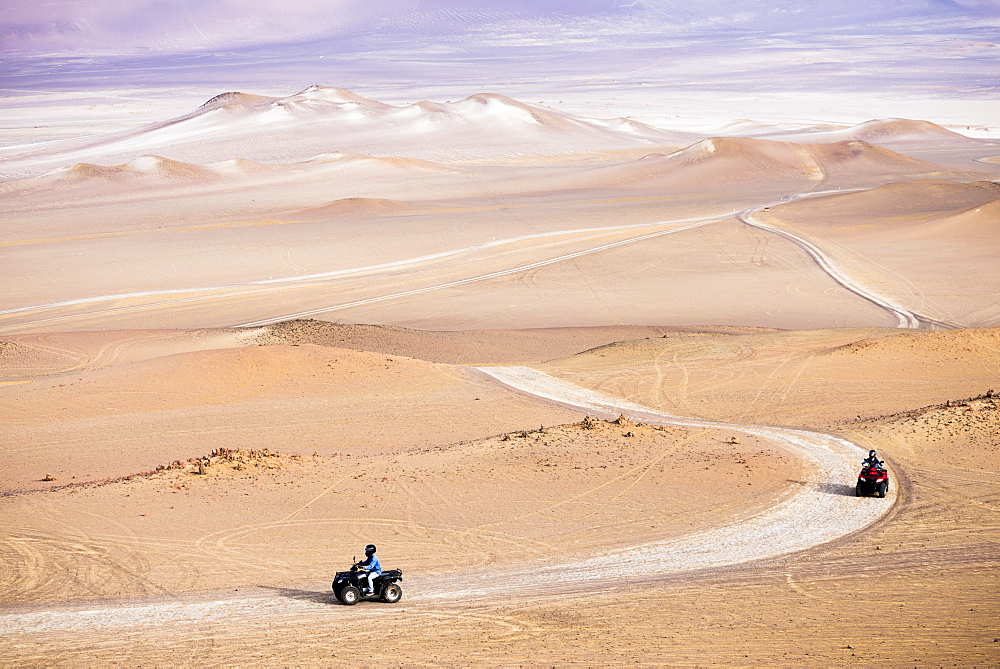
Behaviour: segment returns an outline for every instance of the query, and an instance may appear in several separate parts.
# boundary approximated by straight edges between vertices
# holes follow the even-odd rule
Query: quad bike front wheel
[[[360,600],[360,591],[355,587],[351,585],[347,585],[341,590],[338,596],[341,602],[345,605],[354,605]]]
[[[383,602],[392,603],[396,603],[402,598],[402,588],[398,584],[392,583],[384,588],[382,595]]]

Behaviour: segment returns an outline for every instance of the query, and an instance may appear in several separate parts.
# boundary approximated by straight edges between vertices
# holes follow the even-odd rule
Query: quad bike
[[[367,585],[367,577],[361,569],[359,564],[355,562],[348,571],[337,572],[332,584],[332,588],[337,598],[345,605],[353,605],[362,599],[375,600],[379,599],[388,603],[397,603],[402,597],[402,587],[396,582],[403,580],[402,571],[397,569],[384,571],[372,581],[373,591],[369,594],[363,594],[363,590]]]
[[[887,470],[884,467],[876,465],[865,465],[859,474],[856,486],[856,495],[857,497],[875,494],[880,498],[884,498],[889,486],[889,479]]]

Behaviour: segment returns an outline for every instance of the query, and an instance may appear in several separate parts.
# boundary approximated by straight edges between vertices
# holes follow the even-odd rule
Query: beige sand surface
[[[225,95],[181,116],[110,134],[0,149],[0,409],[0,657],[12,665],[93,664],[546,664],[995,665],[1000,663],[999,517],[1000,349],[997,258],[997,147],[930,124],[900,119],[760,137],[717,137],[671,132],[628,121],[584,119],[494,95],[392,106],[336,88],[312,87],[294,96]],[[342,606],[328,589],[332,576],[373,540],[386,566],[404,569],[403,601]],[[607,398],[607,420],[642,405],[644,419],[584,422],[589,410],[536,384],[516,391],[478,368],[524,365]],[[853,496],[855,468],[868,447],[887,459],[894,484],[886,499]],[[702,420],[679,427],[662,413]]]
[[[469,569],[494,569],[528,560],[550,563],[554,555],[567,557],[611,549],[642,535],[664,537],[705,529],[736,514],[752,515],[782,489],[783,477],[797,477],[799,466],[788,455],[760,443],[734,453],[722,433],[601,423],[594,430],[572,425],[515,433],[471,443],[381,455],[280,455],[251,450],[214,457],[200,476],[195,463],[105,485],[61,487],[34,499],[28,515],[15,497],[9,510],[21,518],[15,533],[54,545],[41,552],[39,560],[66,560],[64,542],[94,543],[94,551],[125,556],[137,578],[73,578],[79,570],[107,570],[110,566],[98,556],[74,569],[59,570],[62,582],[48,590],[34,586],[29,573],[15,573],[6,603],[56,603],[79,599],[118,598],[270,586],[290,587],[301,580],[292,575],[313,573],[325,580],[345,542],[365,544],[367,535],[377,531],[392,550],[385,558],[412,572],[418,584],[446,577],[451,568],[447,555],[458,554]],[[773,467],[779,476],[747,486],[756,469]],[[696,478],[712,485],[692,487],[686,481]],[[72,517],[56,511],[65,505],[73,508]],[[114,513],[123,506],[136,513]]]
[[[450,434],[446,442],[571,418],[573,414],[553,408],[537,407],[455,368],[400,357],[325,347],[292,345],[226,348],[187,352],[90,370],[85,363],[74,371],[3,386],[5,447],[17,458],[4,468],[3,486],[8,489],[36,488],[47,473],[62,483],[118,477],[220,448],[264,448],[302,453],[377,452],[440,443],[442,428]],[[33,345],[28,342],[5,346],[5,358]],[[120,339],[112,345],[128,345]]]
[[[277,455],[261,444],[206,460],[203,475],[192,461],[170,469],[169,434],[144,443],[168,469],[105,484],[64,486],[3,497],[5,604],[6,652],[24,662],[90,661],[183,662],[356,662],[365,657],[404,663],[445,662],[529,663],[582,661],[700,663],[706,655],[718,662],[848,663],[854,661],[991,663],[996,660],[996,488],[998,411],[992,398],[859,420],[841,415],[861,403],[881,414],[902,401],[895,393],[949,372],[959,351],[971,351],[988,367],[995,331],[902,334],[871,330],[833,333],[675,333],[611,346],[545,366],[577,373],[583,360],[615,350],[624,375],[639,377],[644,347],[662,343],[704,358],[705,344],[721,338],[802,339],[854,357],[900,336],[914,341],[894,349],[901,363],[879,374],[886,384],[859,383],[855,398],[828,391],[824,412],[802,409],[815,398],[808,383],[765,407],[772,422],[831,427],[888,457],[901,496],[888,519],[863,532],[811,550],[747,565],[653,578],[627,572],[576,587],[549,583],[515,596],[505,592],[504,569],[536,562],[541,567],[647,541],[682,536],[754,515],[802,477],[800,461],[781,449],[746,437],[732,445],[732,431],[601,423],[589,431],[579,424],[520,430],[459,444],[463,423],[440,421],[435,445]],[[397,608],[375,603],[339,608],[325,587],[330,575],[374,537],[387,564],[404,568],[405,599]],[[400,394],[398,374],[372,374],[368,385],[401,409],[423,403]],[[462,560],[461,576],[488,588],[486,596],[436,598],[456,578],[452,560]],[[761,385],[779,381],[773,364],[747,364],[743,373]],[[265,346],[269,356],[318,355],[323,347]],[[553,410],[521,399],[522,411],[544,424]],[[143,373],[140,361],[78,374]],[[98,403],[118,390],[77,387],[72,392]],[[863,365],[841,367],[842,383],[852,380]],[[481,405],[459,409],[466,420],[483,411]],[[509,392],[499,413],[518,412]],[[370,632],[373,626],[406,631],[401,636]],[[418,360],[393,358],[398,365],[424,368]],[[474,376],[456,375],[485,395]],[[329,354],[345,360],[346,349],[328,348]],[[963,385],[942,382],[938,395]],[[889,500],[861,499],[862,505],[885,504]],[[219,336],[195,335],[217,346]],[[221,352],[256,352],[260,346]]]
[[[973,161],[996,148],[929,125],[883,122],[871,139],[905,137],[908,142],[891,148],[852,138],[810,143],[719,136],[700,140],[565,117],[556,123],[547,111],[492,96],[430,111],[417,105],[410,120],[386,127],[399,107],[362,102],[373,110],[363,132],[346,133],[344,116],[353,117],[346,91],[313,88],[287,99],[227,98],[163,124],[148,125],[124,138],[108,136],[7,149],[0,211],[8,222],[0,245],[8,290],[0,309],[0,334],[96,329],[198,329],[319,316],[332,321],[412,326],[426,329],[504,329],[579,326],[740,324],[764,327],[811,328],[894,324],[886,310],[844,290],[797,244],[770,232],[763,235],[733,216],[751,209],[755,220],[778,211],[781,200],[838,188],[865,189],[869,208],[885,211],[903,196],[907,182],[937,179],[958,186],[988,178],[994,165]],[[991,325],[990,287],[953,300],[935,297],[916,261],[925,249],[951,263],[965,248],[954,245],[954,230],[931,230],[892,255],[899,257],[871,280],[872,269],[856,259],[886,253],[860,233],[818,239],[858,280],[913,309],[929,305],[929,317],[955,325]],[[506,130],[541,133],[526,155],[496,155],[503,137],[482,130],[502,117]],[[389,155],[379,151],[377,129],[390,127],[400,142]],[[467,155],[425,158],[439,144],[460,143]],[[192,141],[186,127],[208,122],[211,141]],[[936,148],[932,161],[898,152],[913,146]],[[926,215],[940,217],[959,214],[946,201]],[[794,211],[827,199],[805,199],[779,208]],[[317,144],[316,123],[331,124],[331,134]],[[415,120],[429,114],[445,121],[428,129]],[[286,153],[262,163],[265,144]],[[989,263],[990,245],[968,242]],[[787,228],[813,239],[811,225]]]

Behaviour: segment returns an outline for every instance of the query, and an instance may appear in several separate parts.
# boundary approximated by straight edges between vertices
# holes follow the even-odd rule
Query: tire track
[[[673,220],[624,226],[610,226],[554,231],[493,240],[461,248],[362,267],[350,268],[310,274],[249,281],[224,285],[179,288],[95,296],[0,310],[0,318],[72,308],[77,310],[72,314],[19,322],[20,327],[86,316],[104,315],[162,307],[171,308],[186,303],[292,289],[302,286],[362,277],[376,277],[412,272],[418,269],[448,266],[459,263],[467,256],[484,253],[490,258],[504,253],[505,249],[517,248],[526,243],[544,246],[622,232],[637,231],[639,235],[565,255],[556,256],[543,261],[411,291],[339,305],[242,324],[234,327],[249,327],[255,323],[263,325],[293,318],[436,290],[524,271],[614,247],[719,221],[726,216],[709,216],[698,218]],[[118,306],[102,307],[108,303]]]
[[[476,275],[452,281],[399,292],[381,295],[345,303],[234,325],[239,328],[263,326],[287,320],[310,317],[318,314],[361,306],[389,300],[399,299],[479,282],[514,274],[519,274],[532,271],[538,268],[570,260],[621,246],[687,230],[723,220],[716,217],[704,218],[682,226],[647,233],[534,262],[488,273]],[[652,224],[659,227],[665,223]]]

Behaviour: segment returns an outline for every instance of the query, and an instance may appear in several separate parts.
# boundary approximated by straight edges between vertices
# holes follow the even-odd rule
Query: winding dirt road
[[[805,193],[786,197],[779,201],[743,210],[737,214],[738,220],[751,227],[783,237],[804,250],[828,276],[832,278],[836,283],[862,298],[891,313],[897,320],[897,327],[907,329],[953,329],[961,326],[936,320],[910,310],[888,297],[880,295],[860,284],[834,263],[832,259],[817,245],[798,236],[781,229],[767,225],[755,219],[753,214],[767,207],[810,197],[826,195],[832,193],[841,193],[847,191],[821,191],[812,193]]]
[[[853,486],[832,483],[853,481],[866,450],[846,439],[815,431],[709,421],[671,416],[628,401],[588,390],[527,367],[482,367],[477,369],[511,388],[545,400],[607,418],[624,415],[633,420],[651,424],[712,428],[730,428],[735,432],[756,436],[781,445],[805,458],[811,465],[806,481],[787,492],[783,499],[763,513],[744,521],[677,539],[631,547],[571,564],[561,564],[550,569],[553,580],[572,581],[600,578],[613,571],[641,570],[646,573],[664,574],[736,564],[802,550],[860,530],[885,515],[896,500],[895,490],[891,488],[885,501],[853,497]]]
[[[889,512],[897,497],[893,488],[884,500],[854,497],[850,484],[864,451],[854,443],[832,435],[812,431],[681,418],[588,390],[526,367],[482,367],[478,371],[519,392],[598,416],[615,417],[622,413],[636,421],[652,424],[731,429],[736,433],[757,436],[800,454],[809,463],[804,480],[786,490],[772,506],[756,515],[716,528],[674,539],[626,547],[580,559],[547,563],[544,567],[535,566],[440,578],[417,578],[418,606],[436,606],[448,601],[506,601],[519,595],[587,591],[600,581],[630,573],[645,578],[742,563],[803,550],[863,529]],[[0,634],[85,634],[98,630],[137,630],[166,626],[185,628],[210,623],[280,620],[282,624],[323,615],[326,600],[274,596],[149,603],[142,605],[69,611],[55,610],[0,615]],[[376,609],[358,609],[357,615],[377,615]]]

